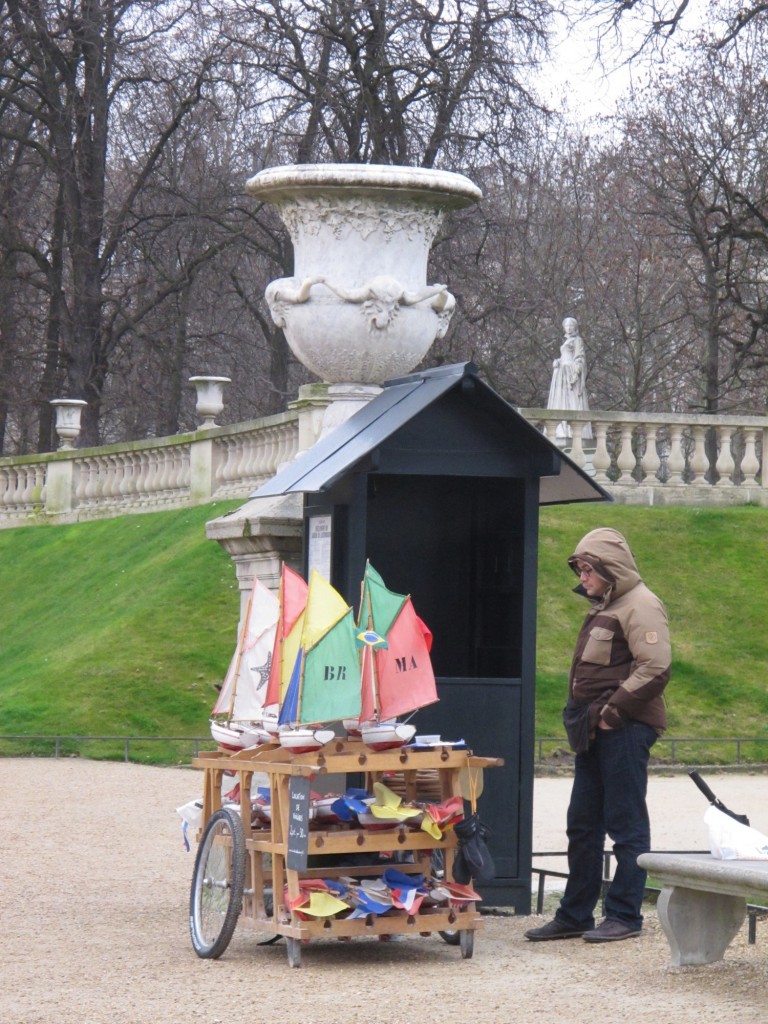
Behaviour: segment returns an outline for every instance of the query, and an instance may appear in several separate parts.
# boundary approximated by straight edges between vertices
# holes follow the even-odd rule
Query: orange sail
[[[279,612],[268,685],[265,700],[265,706],[277,705],[281,703],[289,684],[291,674],[300,647],[304,614],[307,600],[308,586],[301,576],[283,563],[279,592]]]
[[[416,710],[438,700],[435,677],[427,644],[428,631],[414,609],[409,596],[387,635],[387,646],[373,651],[373,658],[375,665],[378,696],[378,712],[381,719],[390,719]]]

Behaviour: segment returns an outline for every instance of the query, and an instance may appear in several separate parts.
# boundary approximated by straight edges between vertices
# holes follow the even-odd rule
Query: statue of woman
[[[562,321],[564,336],[560,351],[560,358],[554,360],[552,377],[547,405],[548,409],[588,411],[589,407],[585,387],[586,367],[584,346],[575,318],[569,317]],[[565,420],[556,425],[556,438],[568,438],[572,436],[571,427]],[[582,433],[582,439],[592,439],[591,425],[586,423]]]

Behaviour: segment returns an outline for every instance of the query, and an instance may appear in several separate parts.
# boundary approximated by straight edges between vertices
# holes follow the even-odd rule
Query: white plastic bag
[[[202,821],[203,803],[198,800],[193,800],[175,809],[178,815],[190,826],[196,829],[200,828]]]
[[[751,827],[743,824],[711,805],[704,816],[704,821],[708,827],[711,853],[714,858],[729,860],[768,860],[768,837]]]

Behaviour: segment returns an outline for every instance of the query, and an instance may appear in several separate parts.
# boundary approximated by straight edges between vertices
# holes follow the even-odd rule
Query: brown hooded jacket
[[[661,601],[643,583],[628,544],[622,534],[611,528],[598,528],[583,537],[568,562],[578,575],[577,562],[589,564],[610,586],[589,612],[578,636],[569,678],[569,698],[578,704],[590,704],[589,721],[591,735],[601,719],[612,728],[621,728],[627,720],[642,721],[662,733],[666,727],[666,712],[663,692],[670,676],[671,649],[666,611]]]

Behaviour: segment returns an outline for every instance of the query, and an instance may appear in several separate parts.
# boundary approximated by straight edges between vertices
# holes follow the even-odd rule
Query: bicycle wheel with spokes
[[[245,840],[240,816],[233,810],[224,807],[210,816],[197,851],[190,896],[190,930],[193,947],[200,958],[218,958],[224,953],[233,935],[242,906],[245,871]]]

